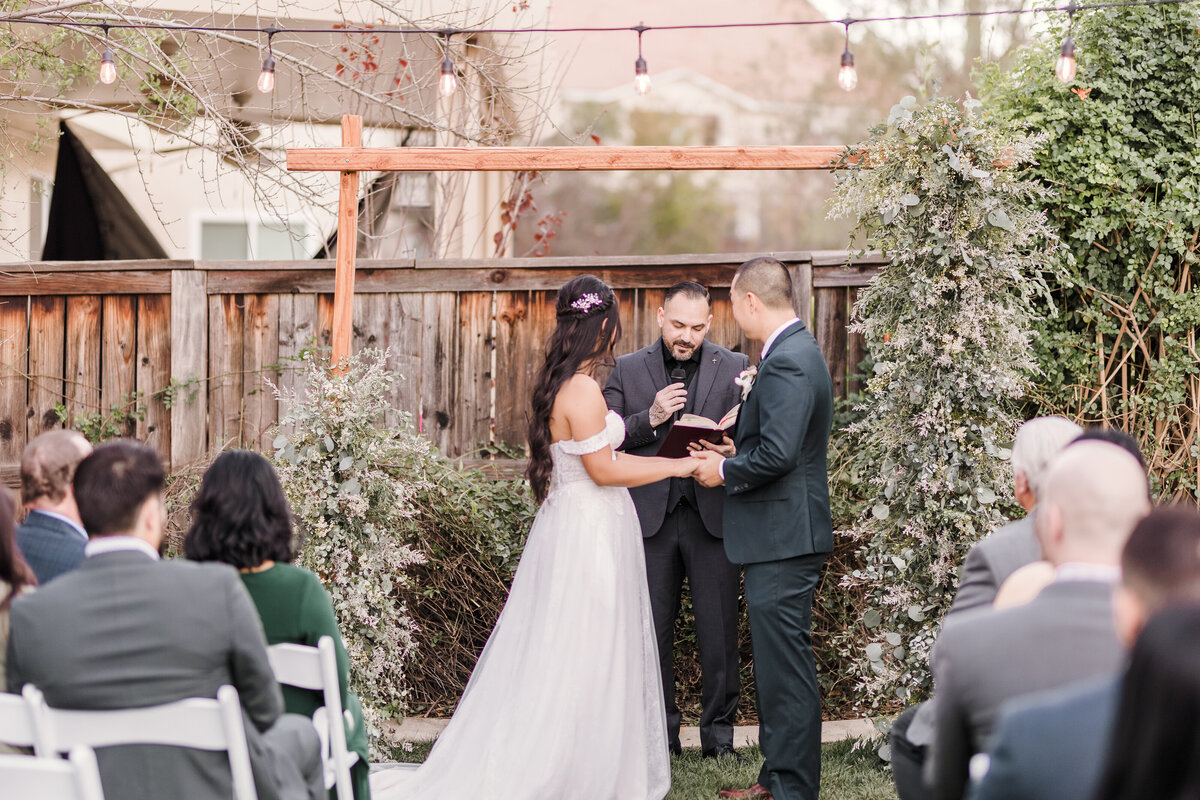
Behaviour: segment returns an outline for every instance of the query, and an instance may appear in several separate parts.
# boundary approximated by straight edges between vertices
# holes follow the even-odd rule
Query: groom
[[[721,790],[720,797],[816,800],[819,786],[821,709],[810,635],[812,597],[823,561],[833,546],[826,459],[833,407],[832,384],[826,363],[813,336],[793,312],[790,275],[782,263],[772,258],[755,258],[738,267],[730,289],[734,319],[749,338],[764,342],[757,373],[742,405],[735,437],[736,455],[727,459],[715,452],[702,452],[695,478],[704,486],[725,485],[724,542],[730,561],[744,564],[744,585],[750,620],[760,726],[760,744],[766,759],[756,784],[745,790]]]

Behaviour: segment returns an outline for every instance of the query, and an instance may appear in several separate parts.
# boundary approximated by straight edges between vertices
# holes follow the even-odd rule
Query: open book
[[[689,455],[688,444],[705,440],[718,445],[726,434],[732,437],[737,421],[740,403],[728,411],[719,422],[694,414],[685,414],[675,423],[657,451],[657,457],[679,458]]]

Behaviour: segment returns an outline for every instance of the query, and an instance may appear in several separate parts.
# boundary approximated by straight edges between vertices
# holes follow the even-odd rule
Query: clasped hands
[[[722,460],[735,454],[734,444],[729,437],[725,436],[720,444],[702,441],[689,444],[690,457],[682,460],[680,477],[692,477],[702,486],[711,488],[722,485],[723,481],[719,470]]]

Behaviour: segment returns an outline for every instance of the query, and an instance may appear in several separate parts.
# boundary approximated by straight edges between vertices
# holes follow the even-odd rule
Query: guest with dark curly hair
[[[360,756],[351,772],[356,800],[369,799],[367,737],[359,699],[348,690],[349,663],[330,597],[314,573],[289,563],[294,557],[292,515],[276,473],[264,456],[248,451],[229,451],[219,456],[208,469],[191,507],[192,523],[184,542],[185,555],[191,560],[224,562],[237,568],[261,618],[268,644],[291,643],[314,646],[323,635],[334,638],[343,706],[354,718],[346,733],[348,748]],[[288,686],[282,686],[286,711],[310,716],[322,703],[320,693]]]

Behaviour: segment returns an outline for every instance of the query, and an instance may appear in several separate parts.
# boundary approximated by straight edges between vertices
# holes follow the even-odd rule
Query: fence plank
[[[101,373],[101,406],[105,413],[110,413],[115,409],[131,412],[140,404],[136,393],[136,298],[128,295],[109,295],[102,298]],[[130,417],[124,422],[122,436],[129,437],[136,435],[136,419]]]
[[[849,374],[847,385],[849,393],[857,393],[862,391],[865,386],[865,376],[861,372],[860,365],[867,355],[865,337],[860,333],[847,331],[847,366]],[[861,291],[861,288],[853,288],[848,290],[851,313]]]
[[[216,451],[239,445],[242,441],[243,331],[243,312],[242,297],[237,294],[209,298],[208,310],[209,360],[209,449]]]
[[[392,393],[391,404],[394,409],[410,414],[415,426],[421,402],[422,368],[422,346],[424,326],[422,325],[423,301],[420,295],[404,293],[388,295],[389,333],[389,351],[388,366],[398,377]],[[394,426],[398,423],[394,415],[389,415],[388,426]]]
[[[55,412],[56,403],[65,403],[64,386],[64,362],[65,352],[64,337],[66,325],[66,302],[64,297],[32,297],[29,301],[28,376],[28,409],[22,409],[20,418],[24,441],[30,441],[43,431],[63,425]],[[21,319],[20,332],[23,338],[25,332],[24,318]],[[21,310],[24,317],[24,300],[22,299]],[[26,394],[22,391],[22,400]]]
[[[846,288],[820,288],[815,290],[815,335],[829,367],[835,397],[844,397],[846,388],[847,364],[847,332],[846,328],[848,300]]]
[[[158,451],[166,462],[170,457],[170,410],[166,407],[161,392],[169,383],[171,372],[171,311],[169,295],[143,295],[138,300],[137,319],[137,387],[146,397],[147,414],[137,425],[138,438]]]
[[[208,394],[205,380],[208,363],[208,317],[205,273],[201,271],[176,271],[172,275],[171,316],[171,351],[170,380],[173,386],[171,422],[171,464],[175,469],[202,460],[207,452],[207,420]]]
[[[279,308],[277,295],[250,295],[245,297],[243,324],[243,446],[264,451],[270,446],[269,431],[278,418],[278,405],[269,382],[277,381]]]
[[[459,328],[457,356],[450,371],[457,377],[458,413],[455,423],[456,456],[475,452],[481,445],[490,443],[492,418],[492,337],[493,293],[464,293],[459,295]]]
[[[317,294],[317,317],[316,338],[317,346],[321,348],[330,348],[332,339],[333,295],[329,293]]]
[[[287,397],[291,394],[302,392],[305,378],[304,363],[299,360],[300,354],[312,345],[316,324],[317,300],[314,294],[279,295],[278,355],[281,368],[278,384],[282,395],[279,401],[278,413],[281,419],[288,411]]]
[[[421,411],[422,422],[420,426],[431,440],[448,455],[458,455],[453,449],[453,425],[457,410],[456,382],[454,378],[454,357],[457,352],[457,296],[452,292],[424,294],[422,346]]]
[[[535,304],[528,292],[506,292],[496,294],[496,371],[494,377],[496,388],[496,401],[494,427],[496,441],[512,447],[524,447],[528,422],[525,415],[533,384],[531,365],[536,369],[533,340],[535,330],[540,320],[535,320],[530,316]]]
[[[793,304],[797,315],[811,330],[813,313],[813,268],[811,263],[801,262],[788,268],[792,281],[792,292]]]
[[[27,318],[28,298],[23,296],[0,297],[0,464],[14,464],[18,462],[26,443],[26,435],[29,383],[26,376],[28,364],[27,335]]]
[[[93,295],[66,297],[66,339],[65,388],[67,412],[70,419],[100,412],[101,310],[100,297]]]
[[[732,306],[728,289],[709,290],[712,298],[712,311],[713,321],[707,338],[714,343],[736,352],[750,354],[753,362],[757,362],[758,349],[743,335],[732,314]]]
[[[166,294],[170,292],[170,272],[127,271],[108,273],[81,271],[66,273],[53,273],[31,274],[14,270],[5,275],[4,291],[37,296],[93,294]]]

